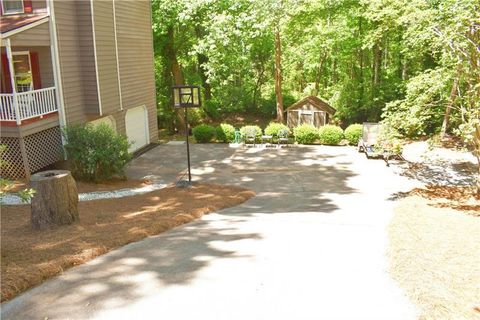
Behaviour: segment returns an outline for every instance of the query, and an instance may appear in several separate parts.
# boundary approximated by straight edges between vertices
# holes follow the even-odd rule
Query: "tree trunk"
[[[68,170],[52,170],[36,173],[30,177],[30,181],[31,187],[36,191],[31,203],[31,222],[34,229],[44,229],[54,225],[61,225],[70,224],[80,219],[77,207],[78,203],[78,193],[75,181]]]
[[[320,84],[323,74],[323,69],[324,63],[326,59],[326,54],[324,54],[320,57],[319,62],[319,66],[317,70],[317,74],[315,80],[315,84],[314,89],[315,87],[315,92],[314,94],[318,96],[320,93]]]
[[[206,63],[208,63],[208,57],[203,54],[198,54],[197,56],[199,72],[200,77],[204,91],[204,96],[206,101],[210,100],[211,98],[211,86],[209,82],[208,81],[207,70],[205,66]]]
[[[168,39],[168,43],[165,47],[165,54],[171,62],[171,73],[173,77],[174,85],[183,85],[184,83],[183,75],[181,69],[181,67],[178,61],[174,47],[174,30],[173,26],[169,26],[167,30]],[[179,109],[175,110],[178,123],[176,125],[176,130],[179,132],[184,132],[185,124],[183,109]]]
[[[373,55],[374,53],[373,70],[372,84],[374,88],[375,87],[380,83],[380,77],[382,57],[382,51],[379,46],[380,45],[375,45]]]
[[[441,138],[443,139],[445,136],[448,128],[451,110],[455,101],[457,94],[458,85],[459,81],[460,71],[458,71],[453,83],[451,92],[449,102],[446,107],[443,121],[441,131]]]
[[[209,83],[208,82],[208,77],[207,70],[205,66],[206,63],[208,63],[208,57],[202,53],[198,53],[197,56],[198,66],[198,70],[204,92],[204,96],[206,101],[210,100],[211,98],[211,87]],[[198,23],[195,28],[195,34],[197,38],[199,41],[206,36],[206,33],[201,23]]]
[[[282,84],[281,60],[281,42],[279,26],[277,25],[275,28],[275,85],[276,101],[277,121],[282,123],[284,122],[283,107]]]

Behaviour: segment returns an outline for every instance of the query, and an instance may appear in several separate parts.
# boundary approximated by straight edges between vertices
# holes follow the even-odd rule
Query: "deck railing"
[[[0,94],[0,121],[15,121],[19,124],[24,120],[43,116],[50,113],[58,111],[57,101],[56,100],[55,87],[46,88],[13,94]]]

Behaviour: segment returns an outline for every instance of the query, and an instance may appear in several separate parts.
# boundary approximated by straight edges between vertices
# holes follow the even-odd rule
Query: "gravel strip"
[[[150,192],[164,188],[168,185],[166,184],[157,183],[153,183],[144,187],[136,188],[128,188],[111,191],[102,191],[86,193],[79,193],[79,201],[86,201],[103,199],[120,198],[130,196],[138,195]],[[21,198],[14,194],[6,193],[0,201],[0,204],[5,205],[17,205],[22,204]]]

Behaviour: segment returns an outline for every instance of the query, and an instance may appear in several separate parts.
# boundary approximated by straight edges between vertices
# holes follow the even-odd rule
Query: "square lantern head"
[[[174,107],[179,108],[196,107],[200,107],[201,103],[200,88],[197,86],[173,86]]]

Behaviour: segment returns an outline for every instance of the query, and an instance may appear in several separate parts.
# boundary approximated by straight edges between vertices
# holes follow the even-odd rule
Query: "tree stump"
[[[79,219],[78,207],[78,193],[75,181],[71,175],[70,171],[64,170],[50,170],[37,173],[30,177],[30,185],[36,191],[31,202],[31,220],[32,226],[36,229],[45,229],[52,225],[61,225],[70,224]]]

